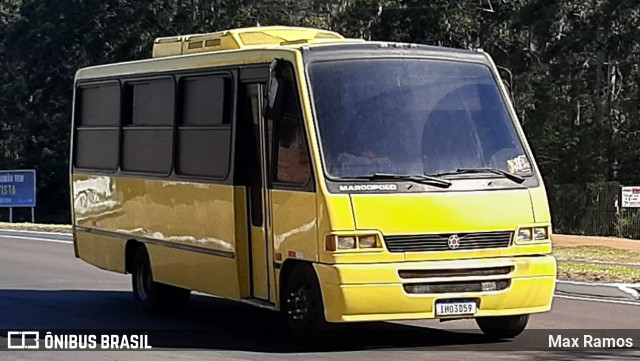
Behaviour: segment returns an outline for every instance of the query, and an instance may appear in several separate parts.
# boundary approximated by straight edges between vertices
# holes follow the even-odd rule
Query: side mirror
[[[267,100],[268,98],[267,106],[270,108],[274,108],[276,104],[277,97],[279,86],[279,80],[273,77],[270,77],[267,92]]]
[[[279,119],[282,113],[282,106],[283,80],[278,75],[278,69],[281,65],[282,60],[276,59],[271,63],[269,71],[269,78],[265,93],[266,103],[265,116],[269,119]]]

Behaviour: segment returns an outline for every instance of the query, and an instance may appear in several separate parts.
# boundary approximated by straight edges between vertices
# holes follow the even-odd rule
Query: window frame
[[[488,69],[498,88],[499,95],[504,103],[509,122],[513,125],[516,136],[518,140],[522,145],[525,154],[532,164],[532,173],[522,176],[526,179],[522,186],[526,188],[536,188],[540,183],[538,179],[539,175],[535,161],[526,137],[519,127],[516,114],[512,112],[511,101],[502,89],[501,85],[502,81],[494,70],[492,64],[486,61],[486,57],[481,59],[465,57],[464,59],[455,56],[447,55],[421,54],[413,54],[402,57],[392,54],[382,54],[363,52],[361,57],[345,56],[326,56],[314,58],[310,57],[305,58],[304,67],[304,74],[307,80],[306,85],[306,89],[309,96],[310,108],[313,118],[313,123],[316,130],[314,135],[318,146],[318,153],[320,157],[320,165],[325,183],[330,186],[330,193],[345,193],[337,190],[337,187],[332,187],[332,185],[353,183],[358,181],[333,177],[328,170],[325,153],[319,129],[318,119],[314,92],[310,74],[310,66],[315,64],[359,60],[393,60],[404,59],[438,61],[445,61],[455,63],[474,64],[486,67]],[[447,189],[432,189],[427,192],[444,193],[457,190]],[[474,190],[476,191],[484,190],[480,187]],[[515,187],[505,189],[512,189]]]
[[[74,100],[74,110],[72,126],[73,137],[72,138],[73,146],[71,152],[72,156],[72,160],[71,164],[73,169],[83,170],[83,172],[112,174],[117,173],[120,167],[120,151],[122,140],[122,134],[123,90],[122,83],[117,79],[93,79],[85,82],[77,82],[75,87]],[[117,126],[107,126],[103,125],[85,126],[82,125],[82,90],[87,88],[96,87],[110,84],[117,85],[119,96],[119,105]],[[78,143],[79,134],[88,129],[92,129],[95,131],[117,131],[117,136],[116,147],[118,150],[115,167],[111,168],[82,167],[78,165]]]
[[[174,74],[160,75],[155,74],[147,76],[137,76],[133,78],[122,77],[120,80],[122,84],[121,100],[121,128],[119,156],[119,170],[122,174],[141,175],[149,175],[163,177],[169,177],[174,173],[175,163],[176,121],[177,104],[176,95],[176,82],[175,75]],[[152,171],[130,170],[123,168],[123,162],[125,151],[124,136],[127,130],[134,131],[148,130],[163,131],[171,131],[171,148],[169,152],[170,155],[169,168],[166,172]],[[129,88],[139,84],[165,80],[170,79],[173,84],[173,118],[172,125],[137,125],[133,124],[133,105],[132,101],[134,95]],[[131,118],[131,123],[128,122]]]
[[[182,181],[194,183],[228,185],[236,185],[235,172],[237,119],[238,89],[239,76],[242,71],[268,67],[268,64],[260,63],[253,64],[238,64],[223,66],[194,68],[177,70],[170,70],[144,73],[111,75],[87,79],[76,80],[74,84],[74,112],[72,122],[72,129],[71,169],[72,173],[103,175],[114,177],[118,177],[142,179],[154,179],[174,181]],[[177,95],[176,83],[180,78],[217,74],[225,74],[230,78],[228,99],[230,107],[229,112],[231,132],[230,136],[229,163],[227,175],[224,179],[201,176],[178,175],[175,170],[176,146],[172,150],[172,168],[170,173],[165,175],[154,173],[124,171],[121,166],[122,150],[122,139],[124,112],[124,97],[123,84],[127,82],[144,81],[154,78],[163,77],[172,77],[177,80],[173,83]],[[115,82],[119,84],[121,98],[118,143],[117,167],[112,170],[108,170],[92,168],[83,168],[75,166],[76,158],[77,144],[75,140],[77,136],[77,123],[79,112],[75,111],[79,105],[77,99],[79,88],[107,82]],[[173,135],[175,144],[177,117],[174,113]],[[174,109],[177,113],[177,104]]]
[[[315,176],[313,159],[310,144],[308,130],[302,105],[301,86],[298,73],[295,66],[290,61],[283,61],[281,66],[286,66],[290,68],[292,72],[293,78],[291,82],[294,88],[295,102],[299,118],[299,122],[304,139],[304,143],[309,164],[309,176],[305,183],[298,183],[282,181],[277,180],[278,160],[278,148],[280,132],[279,130],[280,126],[278,121],[273,121],[272,137],[269,151],[271,152],[271,164],[268,166],[270,174],[268,178],[269,182],[268,188],[276,190],[283,190],[300,191],[315,192]],[[268,121],[264,113],[263,118],[268,127]]]
[[[176,103],[174,127],[174,147],[173,151],[174,155],[173,167],[175,175],[180,178],[189,179],[202,179],[224,181],[231,177],[235,150],[235,135],[236,105],[237,89],[232,72],[223,70],[183,74],[176,74]],[[191,174],[186,174],[179,171],[179,163],[180,159],[179,148],[179,142],[180,131],[189,129],[216,130],[228,130],[229,134],[229,151],[227,155],[226,175],[222,176],[218,176]],[[183,125],[184,111],[184,81],[199,78],[221,78],[225,80],[223,95],[223,103],[225,108],[223,111],[223,123],[212,125]]]

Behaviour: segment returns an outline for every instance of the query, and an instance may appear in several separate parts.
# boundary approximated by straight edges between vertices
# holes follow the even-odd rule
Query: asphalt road
[[[0,360],[125,360],[300,360],[399,360],[485,360],[504,359],[513,360],[546,359],[559,360],[598,359],[634,359],[640,356],[640,303],[610,298],[596,298],[588,300],[565,293],[555,298],[552,312],[532,316],[526,335],[509,342],[494,342],[482,337],[472,320],[447,322],[429,321],[371,324],[352,332],[347,330],[344,337],[358,338],[350,346],[330,347],[322,351],[301,349],[293,344],[280,328],[275,313],[238,303],[226,301],[203,295],[194,295],[188,308],[180,313],[160,316],[145,314],[133,300],[130,290],[130,277],[103,271],[74,258],[72,245],[62,240],[19,239],[0,236],[0,330],[53,330],[68,329],[167,330],[169,337],[152,351],[104,351],[82,352],[50,351],[0,351]],[[600,334],[607,337],[633,337],[637,351],[597,350],[579,353],[546,349],[548,336],[559,334],[577,336],[589,333]],[[5,332],[0,335],[0,346],[7,344]]]

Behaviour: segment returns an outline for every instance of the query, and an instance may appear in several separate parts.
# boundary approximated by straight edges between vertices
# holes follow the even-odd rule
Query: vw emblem
[[[448,238],[448,247],[453,250],[458,249],[460,246],[460,239],[458,235],[456,234],[452,235]]]

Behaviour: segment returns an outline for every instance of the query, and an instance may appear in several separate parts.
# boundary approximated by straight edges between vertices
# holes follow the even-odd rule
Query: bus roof
[[[298,27],[276,26],[266,26],[234,29],[211,33],[186,35],[157,38],[154,43],[153,58],[160,57],[226,50],[235,50],[253,48],[275,47],[284,45],[338,42],[347,40],[341,35],[335,32],[319,29]]]
[[[321,60],[355,58],[373,56],[395,57],[400,56],[437,56],[462,59],[483,58],[487,56],[476,51],[424,45],[390,42],[369,41],[346,38],[335,32],[320,29],[282,26],[266,26],[264,27],[240,28],[205,34],[196,34],[157,38],[154,43],[153,58],[94,66],[80,69],[76,75],[76,80],[101,78],[198,67],[211,63],[210,56],[215,55],[216,62],[227,63],[237,61],[240,53],[251,52],[253,60],[244,59],[243,63],[250,63],[263,60],[267,55],[263,52],[255,53],[256,50],[302,51],[304,62]]]

